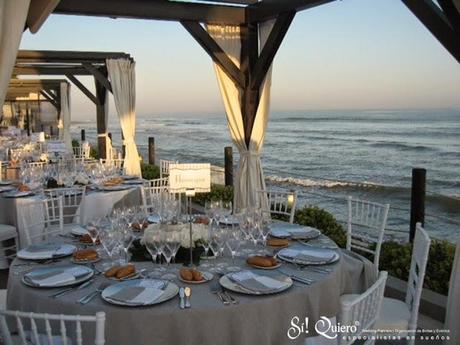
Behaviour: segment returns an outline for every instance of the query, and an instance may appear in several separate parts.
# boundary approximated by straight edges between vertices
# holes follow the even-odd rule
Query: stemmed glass
[[[169,270],[171,261],[174,260],[176,254],[180,246],[179,232],[176,230],[167,229],[164,233],[164,241],[163,254],[166,260],[167,264],[167,270]],[[161,278],[166,279],[174,279],[176,274],[167,273]]]
[[[227,235],[226,244],[228,248],[230,251],[232,258],[232,264],[235,265],[235,257],[237,254],[241,244],[243,238],[243,234],[237,226],[233,226],[229,229],[227,229]],[[239,270],[239,268],[234,266],[227,269],[231,270]]]
[[[88,233],[91,238],[93,245],[96,245],[97,239],[99,235],[99,230],[101,223],[102,219],[100,218],[95,218],[89,222],[86,228],[86,229]]]
[[[229,216],[231,215],[233,210],[231,201],[223,201],[221,204],[221,213],[224,219],[226,225],[230,224],[229,223]]]

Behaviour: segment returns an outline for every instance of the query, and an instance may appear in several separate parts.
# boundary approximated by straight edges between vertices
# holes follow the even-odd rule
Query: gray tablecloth
[[[48,297],[56,289],[40,289],[28,287],[21,282],[24,266],[11,269],[8,284],[8,309],[40,312],[78,314],[92,314],[98,311],[105,311],[107,316],[106,333],[107,345],[166,344],[170,345],[193,344],[251,345],[258,344],[302,344],[305,337],[301,336],[295,340],[288,340],[287,333],[292,317],[309,318],[310,335],[314,335],[314,323],[321,316],[335,316],[339,310],[339,296],[348,293],[360,293],[375,280],[375,274],[372,264],[368,261],[341,251],[341,258],[337,263],[327,266],[333,269],[330,274],[316,273],[308,269],[300,271],[291,264],[283,264],[282,269],[316,280],[312,285],[296,283],[288,290],[275,295],[265,296],[250,296],[239,294],[234,294],[240,302],[236,305],[224,306],[210,290],[210,283],[192,286],[192,308],[183,310],[178,309],[179,301],[178,297],[158,305],[148,307],[134,308],[117,306],[106,303],[99,296],[85,306],[74,303],[76,300],[94,289],[101,282],[109,280],[99,275],[91,288],[77,291],[58,299],[52,299]],[[153,264],[148,262],[136,263],[138,269],[144,268],[153,269]],[[242,267],[248,268],[242,260],[235,262]],[[177,278],[174,283],[184,286]],[[23,261],[16,259],[13,266]]]

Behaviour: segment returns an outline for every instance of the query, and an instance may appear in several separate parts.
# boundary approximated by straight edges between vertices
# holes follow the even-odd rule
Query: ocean
[[[388,234],[400,240],[407,240],[409,228],[410,189],[412,168],[418,167],[427,169],[426,228],[433,237],[454,241],[458,240],[460,231],[460,110],[430,110],[355,111],[306,111],[272,112],[268,126],[262,158],[267,184],[273,188],[299,191],[299,204],[317,205],[330,211],[342,222],[346,219],[347,211],[346,196],[350,195],[368,200],[391,205],[387,229]],[[195,114],[169,114],[162,116],[139,116],[137,120],[136,141],[143,157],[147,158],[147,137],[155,137],[157,159],[174,159],[183,162],[209,162],[223,167],[224,147],[232,145],[224,114],[205,115]],[[96,142],[96,130],[93,121],[72,123],[72,136],[79,139],[80,129],[85,128],[88,140]],[[109,128],[113,135],[115,145],[120,146],[120,130],[117,121],[111,121]],[[238,158],[237,151],[234,147],[234,160],[236,165]]]

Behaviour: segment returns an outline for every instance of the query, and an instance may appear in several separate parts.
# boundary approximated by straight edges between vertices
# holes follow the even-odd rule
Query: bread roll
[[[98,252],[92,249],[82,249],[84,250],[79,250],[74,252],[73,255],[74,260],[79,261],[94,260],[98,258]]]
[[[93,243],[90,235],[89,234],[85,234],[81,236],[80,235],[79,241],[83,243],[91,244]],[[100,244],[100,242],[99,235],[96,239],[96,244]]]
[[[267,244],[268,246],[277,247],[283,247],[288,246],[289,243],[287,239],[286,239],[271,238],[267,240]]]
[[[114,266],[104,272],[105,277],[109,278],[114,277],[120,268],[120,266]]]
[[[193,279],[193,275],[192,270],[186,268],[182,268],[180,271],[180,277],[184,280],[188,281],[192,281]]]
[[[197,270],[191,270],[193,276],[193,280],[196,281],[201,281],[203,280],[203,276],[201,272]]]
[[[274,257],[262,256],[260,256],[256,255],[258,256],[252,256],[247,259],[247,263],[250,265],[252,265],[262,267],[271,267],[276,265],[277,263],[276,259],[272,258]]]
[[[115,275],[115,276],[117,279],[121,279],[125,277],[129,276],[135,273],[136,271],[135,266],[131,264],[129,264],[119,268]]]

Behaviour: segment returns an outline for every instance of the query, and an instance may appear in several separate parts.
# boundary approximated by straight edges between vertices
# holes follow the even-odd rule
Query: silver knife
[[[93,280],[94,279],[91,279],[77,286],[71,287],[60,291],[56,293],[49,296],[49,297],[53,298],[57,298],[61,296],[71,292],[74,290],[79,290],[87,287],[92,284]]]

